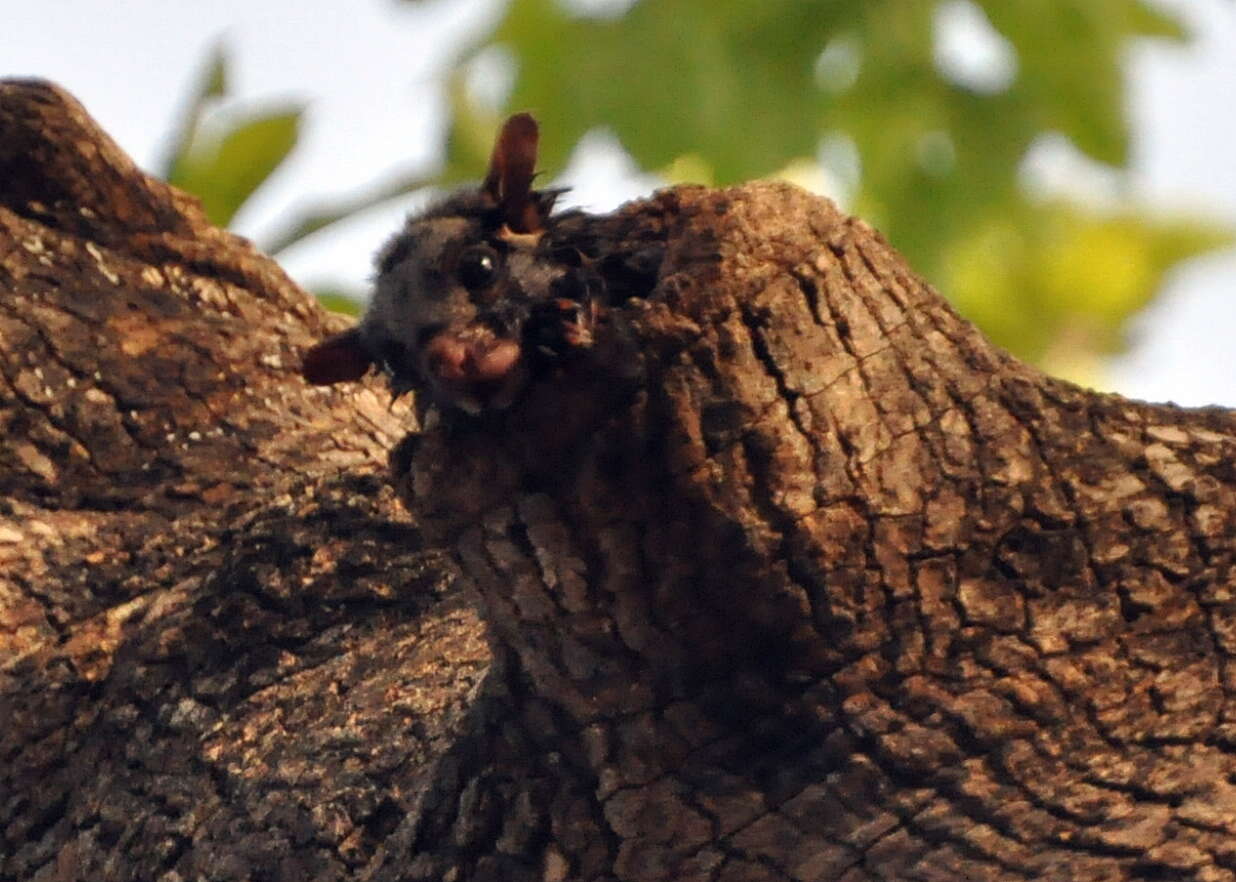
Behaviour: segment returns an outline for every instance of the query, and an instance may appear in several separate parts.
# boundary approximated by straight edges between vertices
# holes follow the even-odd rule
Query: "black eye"
[[[468,289],[474,292],[491,284],[497,275],[499,258],[496,252],[488,246],[481,245],[467,249],[460,257],[457,270],[458,279]]]

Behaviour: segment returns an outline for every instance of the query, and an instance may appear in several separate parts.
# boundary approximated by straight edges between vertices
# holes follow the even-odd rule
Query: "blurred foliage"
[[[317,288],[314,293],[320,303],[328,310],[358,317],[361,311],[361,304],[352,292],[340,290]]]
[[[1129,162],[1130,142],[1124,62],[1136,39],[1186,40],[1177,19],[1143,0],[643,0],[511,0],[493,28],[446,73],[452,109],[444,169],[433,183],[450,185],[482,175],[496,128],[508,111],[529,108],[542,123],[541,166],[550,175],[562,170],[582,135],[598,127],[611,131],[639,164],[673,181],[691,179],[718,185],[823,166],[845,192],[847,207],[875,225],[991,337],[1018,354],[1086,382],[1099,358],[1123,347],[1128,318],[1147,303],[1179,261],[1231,242],[1230,232],[1197,219],[1162,219],[1131,203],[1100,207],[1030,193],[1022,178],[1027,153],[1041,137],[1056,132],[1120,177]],[[207,137],[200,123],[202,104],[226,92],[225,69],[218,57],[192,106],[173,168],[173,181],[203,195],[213,217],[228,219],[295,141],[295,110],[242,120]],[[983,79],[958,70],[942,52],[947,14],[968,16],[1004,51],[1005,75]],[[428,182],[408,177],[377,185],[368,193],[294,217],[272,245],[280,249],[342,217]],[[512,85],[500,107],[468,87],[495,57],[511,61]],[[1084,357],[1060,358],[1062,344],[1082,348]]]
[[[220,108],[229,93],[227,62],[222,46],[216,46],[209,59],[196,92],[192,96],[183,120],[171,140],[172,145],[163,175],[171,184],[198,195],[209,220],[219,226],[227,226],[247,200],[290,154],[297,143],[302,107],[289,105],[248,113],[228,113]]]
[[[209,56],[183,118],[169,138],[170,148],[161,175],[172,184],[198,196],[211,222],[226,227],[247,200],[281,166],[297,145],[303,106],[287,105],[241,114],[229,106],[229,74],[226,54],[222,45],[217,45]],[[321,229],[395,197],[414,192],[436,182],[421,175],[404,175],[378,182],[366,192],[342,199],[334,198],[300,209],[286,218],[280,228],[259,245],[273,255]],[[316,291],[323,303],[333,297],[331,308],[351,314],[358,312],[357,296],[342,292]]]
[[[1013,351],[1033,358],[1053,372],[1084,381],[1094,381],[1102,363],[1094,356],[1120,351],[1124,344],[1127,320],[1150,301],[1174,265],[1201,252],[1231,243],[1228,232],[1194,220],[1152,220],[1130,210],[1101,213],[1059,200],[1025,203],[1006,213],[974,218],[934,261],[937,282],[962,313],[978,324],[996,342]]]

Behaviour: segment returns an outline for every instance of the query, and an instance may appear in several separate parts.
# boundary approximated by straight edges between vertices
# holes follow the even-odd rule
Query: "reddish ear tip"
[[[305,355],[302,366],[302,377],[312,385],[326,385],[342,382],[360,380],[374,362],[362,343],[359,330],[353,329],[332,337],[313,347]]]
[[[524,112],[513,115],[506,120],[497,137],[491,157],[489,170],[482,187],[482,192],[501,210],[504,220],[514,233],[533,233],[543,229],[544,221],[532,190],[538,147],[538,126],[531,114]]]
[[[502,126],[502,134],[520,137],[536,137],[538,133],[538,125],[534,117],[529,112],[520,112],[509,117]]]

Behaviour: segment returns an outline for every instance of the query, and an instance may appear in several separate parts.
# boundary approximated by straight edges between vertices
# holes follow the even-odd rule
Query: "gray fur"
[[[374,295],[359,327],[321,342],[306,354],[302,371],[309,382],[323,384],[358,380],[375,364],[386,370],[394,395],[416,389],[441,406],[474,412],[505,407],[514,401],[529,378],[545,364],[591,345],[597,292],[605,287],[595,268],[593,219],[576,211],[551,217],[558,190],[532,190],[538,136],[535,121],[525,113],[508,118],[497,138],[488,175],[479,189],[461,192],[414,215],[378,253]]]
[[[484,214],[476,212],[468,200],[459,199],[460,214],[449,214],[450,201],[424,216],[411,216],[401,231],[379,252],[374,294],[360,327],[361,339],[372,360],[386,370],[396,395],[411,389],[424,389],[437,398],[434,379],[419,355],[426,336],[445,329],[462,329],[479,323],[493,328],[497,333],[517,339],[523,322],[534,305],[550,298],[553,284],[566,271],[541,254],[541,235],[513,235],[503,227],[488,230]],[[470,247],[487,244],[498,255],[498,277],[492,286],[471,292],[458,280],[458,261]],[[462,401],[445,402],[471,410],[478,409]]]

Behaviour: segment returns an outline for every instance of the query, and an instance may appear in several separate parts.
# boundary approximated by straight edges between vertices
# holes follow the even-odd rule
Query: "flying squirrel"
[[[663,248],[647,242],[637,253],[609,254],[627,231],[612,215],[594,215],[579,211],[552,214],[561,189],[533,190],[538,140],[538,125],[530,114],[510,116],[498,134],[487,173],[479,188],[463,190],[411,217],[377,254],[375,292],[359,325],[313,346],[304,357],[302,374],[309,383],[321,385],[358,380],[374,366],[385,371],[394,397],[415,390],[420,408],[427,404],[474,415],[510,407],[536,376],[590,349],[600,309],[628,294],[631,280],[637,288],[650,288]]]

